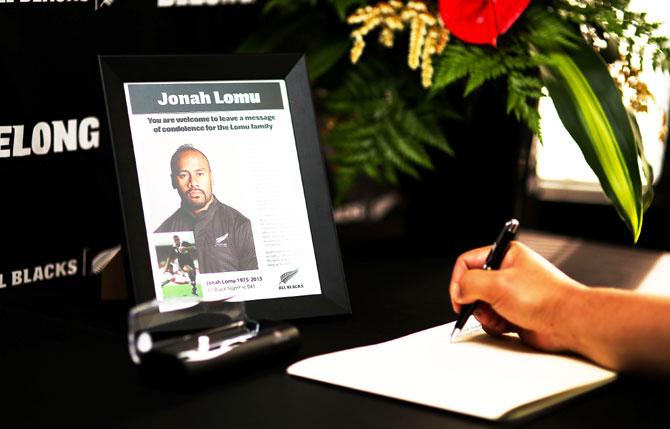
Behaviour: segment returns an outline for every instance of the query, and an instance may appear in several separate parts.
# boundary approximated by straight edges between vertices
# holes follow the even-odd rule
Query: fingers
[[[450,282],[450,294],[453,310],[460,314],[461,304],[472,302],[479,299],[490,303],[499,297],[499,293],[504,290],[499,283],[507,277],[497,274],[502,271],[489,271],[483,272],[481,269],[485,263],[492,246],[485,246],[466,252],[459,256],[454,266]],[[519,263],[525,253],[532,251],[519,242],[512,241],[501,266],[501,270],[508,269]],[[473,281],[472,285],[464,288],[461,283],[466,282],[465,277]],[[484,277],[471,277],[473,272],[484,273]]]
[[[508,332],[514,331],[516,327],[500,316],[486,303],[480,303],[473,313],[474,316],[481,325],[485,332],[489,334],[489,335],[498,336]]]
[[[500,301],[501,297],[504,292],[506,281],[506,275],[499,271],[469,270],[463,274],[454,291],[453,298],[454,302],[459,305],[468,304],[477,301],[482,301],[489,304],[495,308],[497,308],[496,304]]]
[[[453,310],[460,314],[460,305],[457,298],[459,294],[459,283],[461,278],[468,270],[479,269],[484,265],[487,256],[490,250],[491,246],[486,246],[469,251],[464,253],[459,256],[454,265],[450,282],[450,293]]]
[[[539,335],[539,333],[520,328],[516,325],[508,321],[499,315],[486,303],[480,303],[473,313],[474,316],[481,325],[484,331],[488,334],[494,336],[499,336],[511,332],[517,333],[522,341],[527,344],[538,349],[558,352],[564,350],[555,344],[547,335]]]
[[[484,264],[491,248],[491,246],[486,246],[471,250],[460,255],[456,261],[452,272],[451,283],[457,283],[462,275],[469,269],[481,268]]]

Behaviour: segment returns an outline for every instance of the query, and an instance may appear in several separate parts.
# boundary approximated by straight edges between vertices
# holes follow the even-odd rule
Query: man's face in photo
[[[206,207],[212,198],[212,184],[210,167],[207,158],[197,151],[193,150],[186,150],[179,155],[173,173],[173,185],[177,190],[184,206],[192,211],[197,212]]]

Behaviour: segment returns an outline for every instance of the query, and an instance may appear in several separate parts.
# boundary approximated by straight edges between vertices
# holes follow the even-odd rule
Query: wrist
[[[589,313],[589,298],[591,289],[579,283],[575,282],[566,285],[559,297],[558,301],[555,306],[551,323],[551,330],[557,350],[563,350],[583,354],[585,344],[584,340],[587,333],[583,331],[584,326],[589,325],[583,323],[583,317]]]

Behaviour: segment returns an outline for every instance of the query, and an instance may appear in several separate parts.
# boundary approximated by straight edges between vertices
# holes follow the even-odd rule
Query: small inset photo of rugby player
[[[183,231],[181,232],[159,233],[154,234],[154,238],[159,269],[161,274],[160,281],[164,299],[187,296],[202,296],[202,285],[197,283],[199,271],[194,235],[192,231]]]

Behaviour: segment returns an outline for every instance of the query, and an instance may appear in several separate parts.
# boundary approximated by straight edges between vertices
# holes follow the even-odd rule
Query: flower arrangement
[[[504,84],[506,91],[506,110],[541,137],[538,99],[549,94],[566,129],[571,133],[615,208],[637,241],[641,230],[643,215],[652,198],[652,171],[644,156],[637,126],[632,111],[644,111],[652,96],[640,76],[643,54],[651,54],[653,68],[670,72],[670,45],[667,37],[656,34],[661,24],[649,21],[644,13],[629,11],[630,0],[397,0],[366,2],[362,0],[308,0],[302,1],[274,0],[267,3],[265,13],[275,15],[274,22],[291,23],[279,37],[275,31],[270,43],[259,33],[241,47],[241,51],[282,49],[282,45],[306,49],[322,125],[322,138],[336,167],[337,194],[343,196],[361,174],[392,185],[403,175],[419,177],[421,169],[433,169],[430,150],[454,154],[442,131],[444,118],[458,116],[451,104],[455,89],[462,89],[465,99],[492,81]],[[406,70],[402,70],[395,45],[406,37]],[[633,94],[624,106],[622,90]],[[379,51],[369,41],[377,36]],[[341,60],[347,54],[354,67]],[[342,37],[344,27],[351,43]]]

